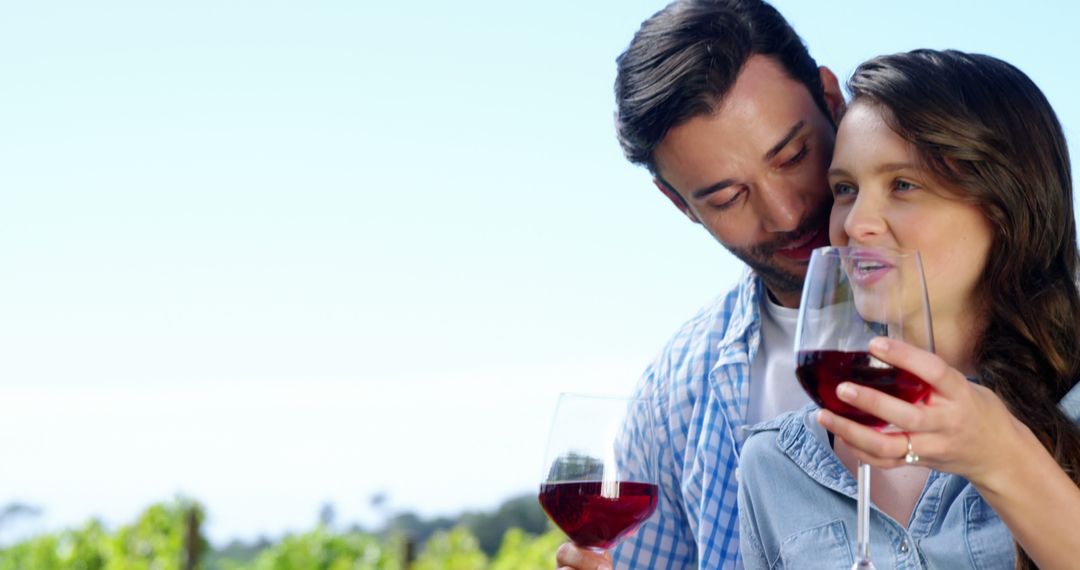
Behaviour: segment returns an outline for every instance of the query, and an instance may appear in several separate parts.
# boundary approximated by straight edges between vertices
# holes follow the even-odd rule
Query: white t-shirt
[[[750,374],[750,389],[746,425],[751,425],[771,419],[787,411],[800,408],[811,401],[796,378],[794,356],[794,337],[799,310],[781,306],[772,301],[767,293],[762,295],[764,299],[761,314],[761,341],[751,365]]]

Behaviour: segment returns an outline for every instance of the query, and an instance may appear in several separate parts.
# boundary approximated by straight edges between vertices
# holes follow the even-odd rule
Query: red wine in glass
[[[656,448],[653,422],[654,406],[649,399],[573,394],[561,394],[551,426],[538,499],[546,514],[578,547],[601,552],[613,548],[619,540],[633,532],[654,513],[658,500],[658,481],[655,457]]]
[[[915,375],[877,359],[865,351],[814,350],[798,351],[796,375],[804,389],[818,405],[840,415],[865,425],[881,429],[887,422],[847,404],[837,397],[836,389],[839,384],[846,381],[870,387],[900,399],[913,403],[921,401],[927,397],[930,391],[929,386]]]
[[[653,513],[657,504],[658,489],[656,484],[630,481],[607,483],[599,481],[576,481],[576,482],[542,483],[538,499],[550,518],[577,546],[605,550],[611,548],[620,539],[633,531]]]

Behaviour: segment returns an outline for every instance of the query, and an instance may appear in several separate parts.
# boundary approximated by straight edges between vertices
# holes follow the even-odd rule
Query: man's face
[[[725,247],[755,270],[763,279],[770,292],[782,305],[796,307],[812,249],[827,244],[831,195],[826,175],[832,154],[836,130],[817,105],[804,85],[788,76],[772,57],[752,56],[717,110],[709,115],[695,117],[671,129],[654,151],[659,187],[694,221],[700,223]],[[827,102],[835,114],[843,104],[835,76],[823,69]]]

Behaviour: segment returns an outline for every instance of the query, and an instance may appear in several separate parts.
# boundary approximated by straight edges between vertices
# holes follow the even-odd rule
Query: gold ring
[[[903,459],[906,464],[913,465],[919,462],[920,458],[914,451],[912,446],[912,442],[910,434],[904,433],[907,438],[907,451]]]

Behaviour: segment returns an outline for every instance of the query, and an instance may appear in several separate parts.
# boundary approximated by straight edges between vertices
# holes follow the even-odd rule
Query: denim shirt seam
[[[914,539],[918,540],[929,536],[934,528],[940,524],[942,498],[947,484],[950,478],[948,474],[931,469],[929,474],[928,479],[914,505],[912,516],[907,529],[908,534]]]

